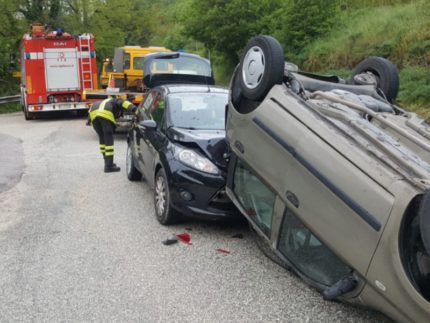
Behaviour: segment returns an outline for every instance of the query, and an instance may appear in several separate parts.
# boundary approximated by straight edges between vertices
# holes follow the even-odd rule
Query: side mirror
[[[157,127],[157,123],[153,120],[144,120],[140,122],[139,121],[139,126],[152,130],[156,129]]]

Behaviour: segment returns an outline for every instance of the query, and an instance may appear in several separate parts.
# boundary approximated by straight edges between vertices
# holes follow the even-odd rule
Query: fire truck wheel
[[[77,112],[77,116],[80,117],[88,117],[88,111],[86,110],[78,110]]]
[[[35,119],[34,113],[29,112],[27,108],[25,107],[23,107],[24,112],[25,120],[31,120]]]

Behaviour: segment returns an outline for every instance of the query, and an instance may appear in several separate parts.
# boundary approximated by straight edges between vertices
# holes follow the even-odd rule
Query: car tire
[[[239,64],[235,69],[233,75],[230,86],[231,90],[231,100],[232,104],[236,107],[238,107],[242,99],[243,94],[242,93],[241,81],[239,76],[240,66]]]
[[[429,256],[430,256],[430,215],[428,211],[429,210],[430,202],[430,191],[426,191],[423,196],[419,211],[419,224],[421,236],[423,243],[424,246]]]
[[[274,37],[262,35],[251,39],[246,46],[240,62],[239,71],[238,69],[241,91],[242,95],[250,100],[257,101],[261,101],[275,84],[281,84],[284,76],[284,52],[279,42]]]
[[[85,117],[88,117],[88,110],[77,110],[77,116],[79,117],[83,117],[81,118]]]
[[[136,168],[134,162],[132,152],[130,145],[127,146],[126,164],[126,168],[127,178],[131,181],[137,181],[141,180],[142,176],[141,172]]]
[[[364,73],[369,72],[376,76],[378,89],[379,87],[389,102],[393,102],[396,98],[399,90],[399,75],[396,66],[390,61],[384,58],[380,57],[369,57],[357,65],[353,71],[353,80],[356,75]]]
[[[177,212],[171,206],[170,193],[167,176],[163,168],[160,168],[156,174],[155,178],[154,193],[154,202],[155,214],[157,219],[160,224],[165,225],[170,225],[179,222],[179,216]]]
[[[24,106],[23,109],[25,120],[31,120],[35,119],[34,113],[29,112],[27,107]]]

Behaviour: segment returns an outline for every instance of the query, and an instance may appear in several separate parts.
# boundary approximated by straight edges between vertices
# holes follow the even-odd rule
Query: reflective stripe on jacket
[[[132,105],[134,104],[126,100],[124,101],[123,101],[122,106],[124,109],[128,109],[130,106],[134,106]]]
[[[109,98],[104,100],[100,103],[96,103],[90,108],[90,112],[89,113],[91,121],[93,121],[96,117],[100,117],[108,120],[116,124],[115,118],[113,113],[111,110],[105,109],[107,103],[114,99],[110,98]]]

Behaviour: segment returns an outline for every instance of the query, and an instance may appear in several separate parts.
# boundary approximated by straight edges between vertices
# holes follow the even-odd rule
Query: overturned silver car
[[[398,73],[394,65],[388,60],[378,57],[368,58],[356,67],[351,80],[302,72],[293,64],[284,62],[283,49],[273,37],[259,36],[250,40],[231,81],[226,125],[227,139],[231,152],[226,192],[249,221],[263,251],[273,259],[293,271],[321,292],[327,300],[337,299],[374,308],[401,322],[430,322],[430,126],[415,114],[407,112],[394,103],[399,87]]]

